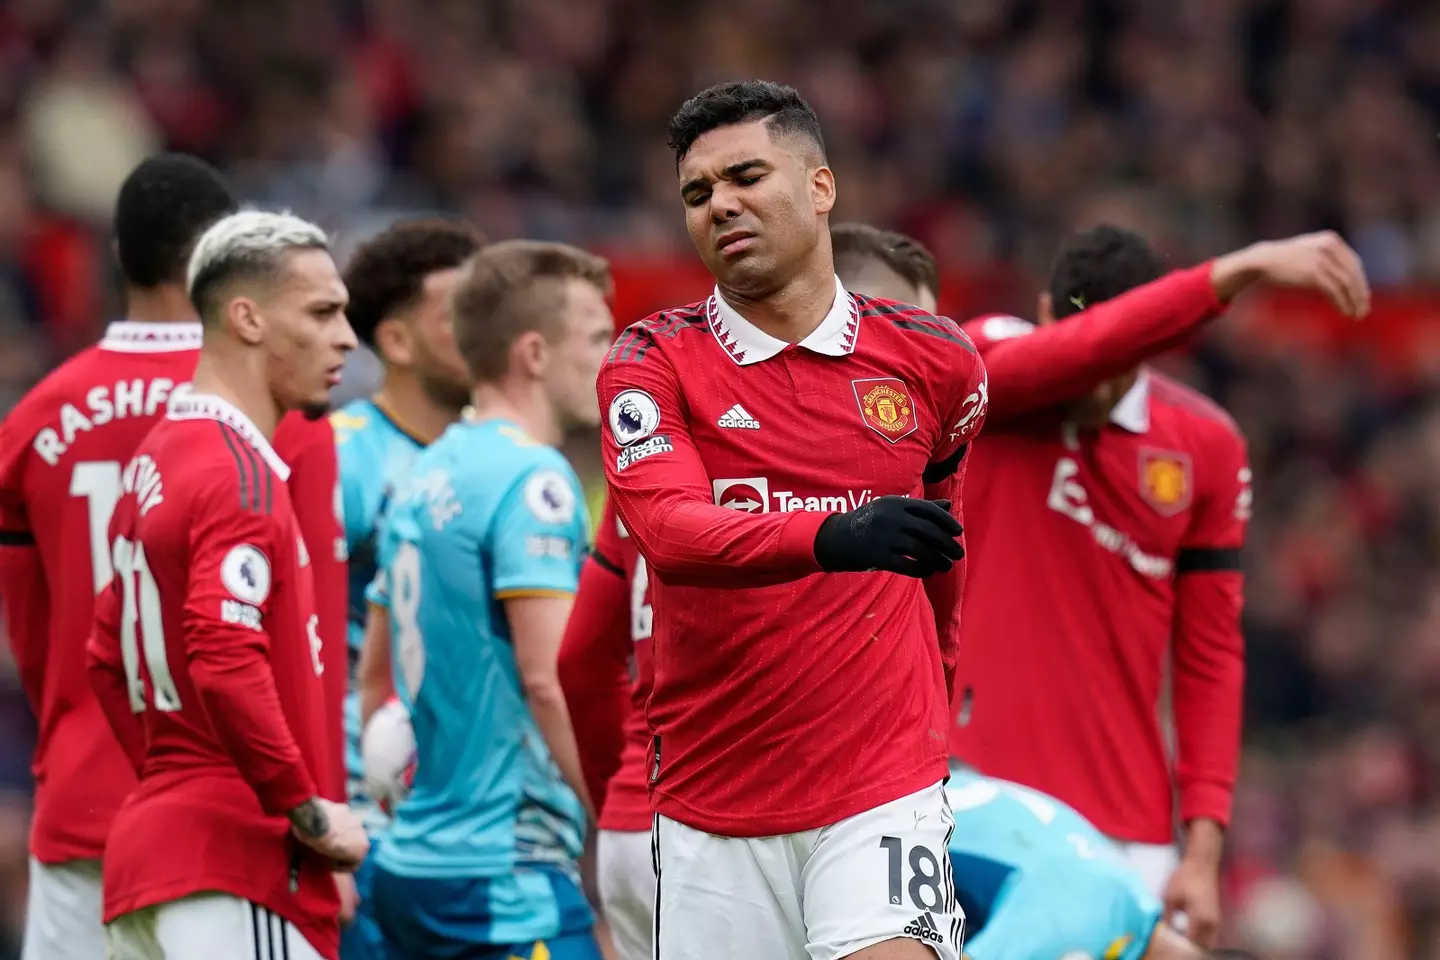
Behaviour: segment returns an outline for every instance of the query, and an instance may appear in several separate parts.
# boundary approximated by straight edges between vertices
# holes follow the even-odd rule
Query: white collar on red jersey
[[[199,349],[203,342],[202,325],[197,322],[151,322],[117,321],[108,324],[99,346],[102,350],[124,353],[153,353],[176,352]]]
[[[1148,432],[1150,422],[1149,405],[1149,373],[1142,369],[1133,385],[1112,409],[1109,419],[1111,423],[1129,432],[1136,434],[1144,434]]]
[[[197,394],[186,391],[175,395],[170,399],[167,418],[171,420],[186,420],[211,419],[230,426],[256,450],[260,453],[282,482],[288,481],[290,469],[277,453],[261,431],[247,415],[233,404],[215,395]]]
[[[741,366],[776,357],[789,344],[764,332],[747,320],[725,301],[717,286],[707,304],[707,315],[712,332],[723,349]],[[853,353],[859,329],[858,309],[853,298],[846,292],[837,275],[835,279],[835,296],[828,313],[816,328],[797,345],[825,356],[839,357]]]

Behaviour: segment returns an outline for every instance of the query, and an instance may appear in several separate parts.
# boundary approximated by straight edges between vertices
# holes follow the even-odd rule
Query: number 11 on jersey
[[[167,660],[159,590],[145,556],[144,545],[120,537],[115,540],[112,555],[114,569],[121,581],[122,597],[120,644],[132,712],[139,714],[146,708],[143,680],[140,675],[139,665],[142,649],[147,672],[153,688],[155,708],[164,712],[179,711],[181,704]]]

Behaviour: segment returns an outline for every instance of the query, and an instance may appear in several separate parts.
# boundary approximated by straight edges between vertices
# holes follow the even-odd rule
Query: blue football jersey
[[[348,634],[350,673],[345,709],[347,787],[351,801],[364,804],[359,691],[356,676],[363,639],[366,605],[364,592],[376,574],[377,548],[376,532],[381,515],[398,482],[405,477],[423,444],[396,424],[380,407],[368,398],[355,400],[330,415],[335,438],[340,483],[341,511],[349,560],[349,608]],[[366,817],[372,826],[384,819],[376,808]]]
[[[456,423],[421,455],[385,515],[381,544],[383,599],[390,611],[395,688],[411,712],[418,760],[412,791],[397,811],[377,863],[387,874],[428,879],[495,877],[486,910],[495,943],[553,936],[560,912],[537,868],[573,870],[583,845],[585,815],[579,799],[564,782],[531,715],[522,688],[503,602],[514,597],[574,593],[588,544],[588,516],[578,479],[564,457],[504,420]]]
[[[962,770],[953,772],[947,791],[956,821],[949,848],[959,903],[965,911],[968,941],[964,952],[974,960],[1056,960],[1069,956],[1109,960],[1137,960],[1144,955],[1163,908],[1128,865],[1121,850],[1075,810],[1055,798],[1019,785]]]

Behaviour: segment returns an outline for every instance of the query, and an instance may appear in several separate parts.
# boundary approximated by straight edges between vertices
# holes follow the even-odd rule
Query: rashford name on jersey
[[[113,574],[107,528],[122,491],[122,472],[145,435],[166,412],[168,400],[187,389],[203,338],[199,323],[110,323],[101,341],[63,363],[26,394],[0,424],[0,543],[23,545],[12,550],[3,585],[5,616],[25,690],[37,716],[38,735],[33,764],[37,792],[31,846],[34,857],[45,865],[100,857],[114,812],[135,780],[90,690],[85,668],[85,643],[92,625],[96,594],[108,586]],[[19,576],[15,563],[33,564],[31,579]]]

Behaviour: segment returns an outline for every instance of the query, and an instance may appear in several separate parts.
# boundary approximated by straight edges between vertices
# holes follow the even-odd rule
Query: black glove
[[[950,502],[942,500],[934,501],[896,496],[885,496],[873,500],[854,510],[828,517],[819,529],[814,544],[815,557],[821,568],[828,572],[883,570],[913,577],[923,577],[950,570],[954,562],[964,556],[963,546],[955,539],[964,531],[949,511]]]

